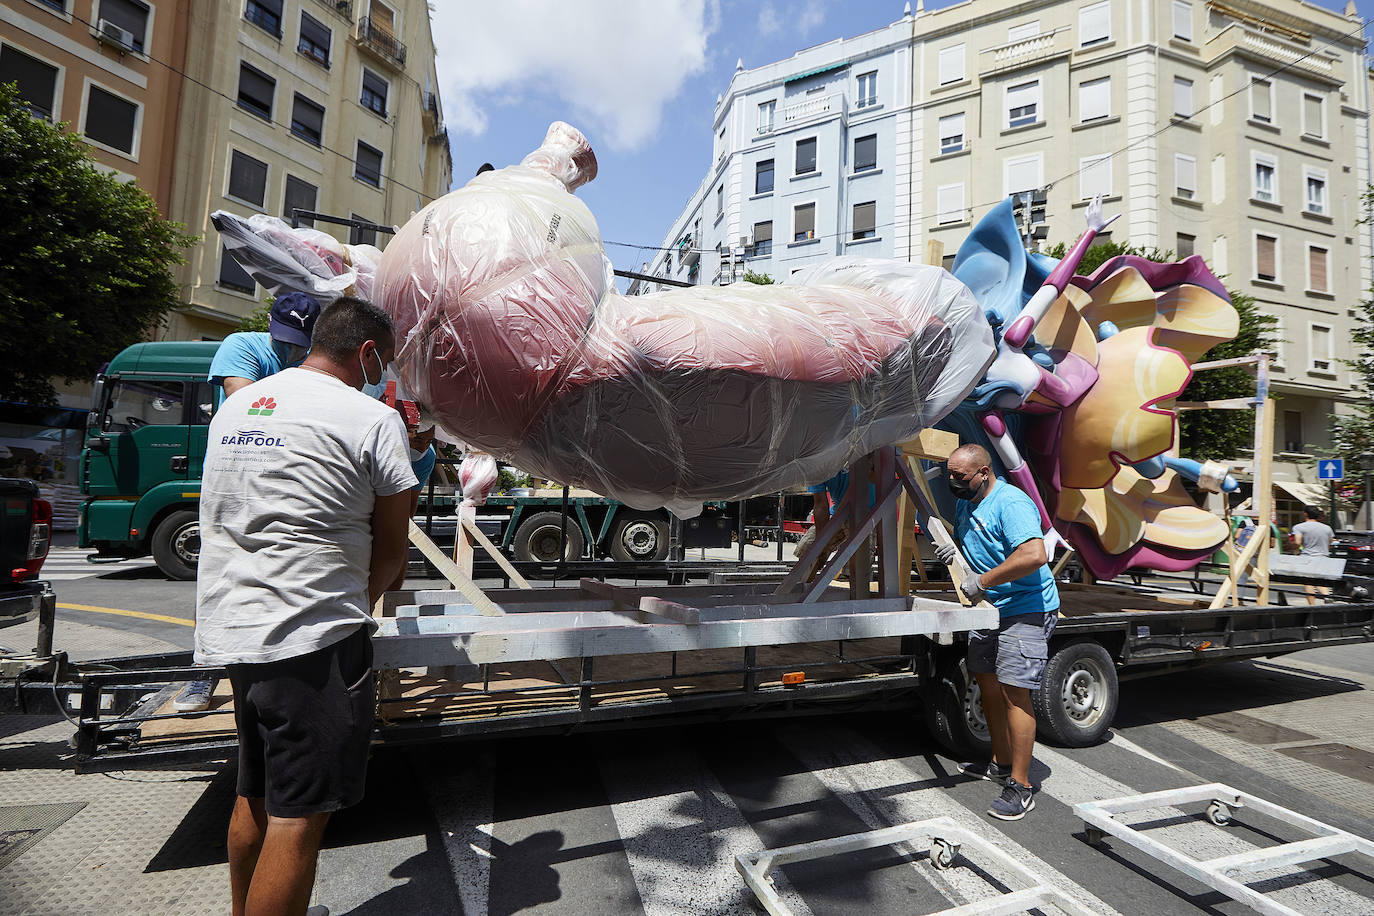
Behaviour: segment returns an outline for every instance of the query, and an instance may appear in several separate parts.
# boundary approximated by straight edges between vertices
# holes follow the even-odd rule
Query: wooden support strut
[[[469,603],[473,605],[483,616],[499,616],[503,613],[461,569],[411,520],[408,531],[409,539]]]

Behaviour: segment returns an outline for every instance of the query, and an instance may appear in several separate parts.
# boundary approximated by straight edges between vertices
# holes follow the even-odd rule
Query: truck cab
[[[133,345],[117,355],[96,379],[80,473],[82,501],[78,525],[78,545],[97,549],[97,557],[124,558],[152,555],[161,570],[174,579],[194,579],[199,552],[198,499],[208,427],[213,408],[212,388],[205,379],[219,342],[153,342]]]

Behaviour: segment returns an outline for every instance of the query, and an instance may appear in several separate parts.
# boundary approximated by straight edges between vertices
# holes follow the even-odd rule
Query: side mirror
[[[85,441],[84,447],[88,449],[107,451],[109,446],[108,440],[102,436],[88,436]]]

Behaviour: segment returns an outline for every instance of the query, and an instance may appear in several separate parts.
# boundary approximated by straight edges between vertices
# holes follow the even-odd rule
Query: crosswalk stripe
[[[492,851],[494,793],[492,756],[489,750],[456,762],[452,767],[426,773],[423,782],[440,834],[464,916],[488,916]]]
[[[154,562],[151,557],[137,558],[108,563],[92,564],[85,559],[93,552],[87,548],[69,547],[58,547],[51,549],[45,560],[39,577],[51,581],[73,581],[127,570],[142,569],[152,566]]]
[[[700,914],[752,916],[751,894],[734,868],[735,856],[764,849],[764,844],[714,774],[691,749],[681,746],[658,748],[651,765],[618,757],[600,760],[603,783],[646,916],[696,916]],[[796,916],[810,916],[810,909],[780,872],[773,873],[777,890]]]
[[[860,733],[839,729],[823,751],[810,742],[804,732],[790,729],[782,734],[783,743],[825,787],[861,818],[876,828],[946,816],[1014,857],[1047,884],[1051,884],[1073,897],[1078,903],[1105,916],[1120,916],[1119,912],[996,829],[948,793],[927,784],[930,776],[922,776],[901,760],[890,759]],[[987,898],[1000,893],[969,868],[953,868],[936,877],[920,872],[928,881],[948,883],[941,889],[958,903]]]

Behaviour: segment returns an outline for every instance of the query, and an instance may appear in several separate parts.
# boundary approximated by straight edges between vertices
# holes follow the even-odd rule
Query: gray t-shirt
[[[375,632],[367,590],[372,548],[371,518],[376,496],[391,496],[415,486],[404,426],[398,412],[327,374],[294,367],[243,388],[225,400],[210,423],[200,499],[201,550],[198,569],[195,661],[204,664],[262,663],[294,657],[328,646],[366,624]]]
[[[1308,520],[1294,526],[1292,530],[1293,534],[1301,536],[1300,556],[1329,556],[1334,533],[1332,528],[1326,524],[1315,520]]]

